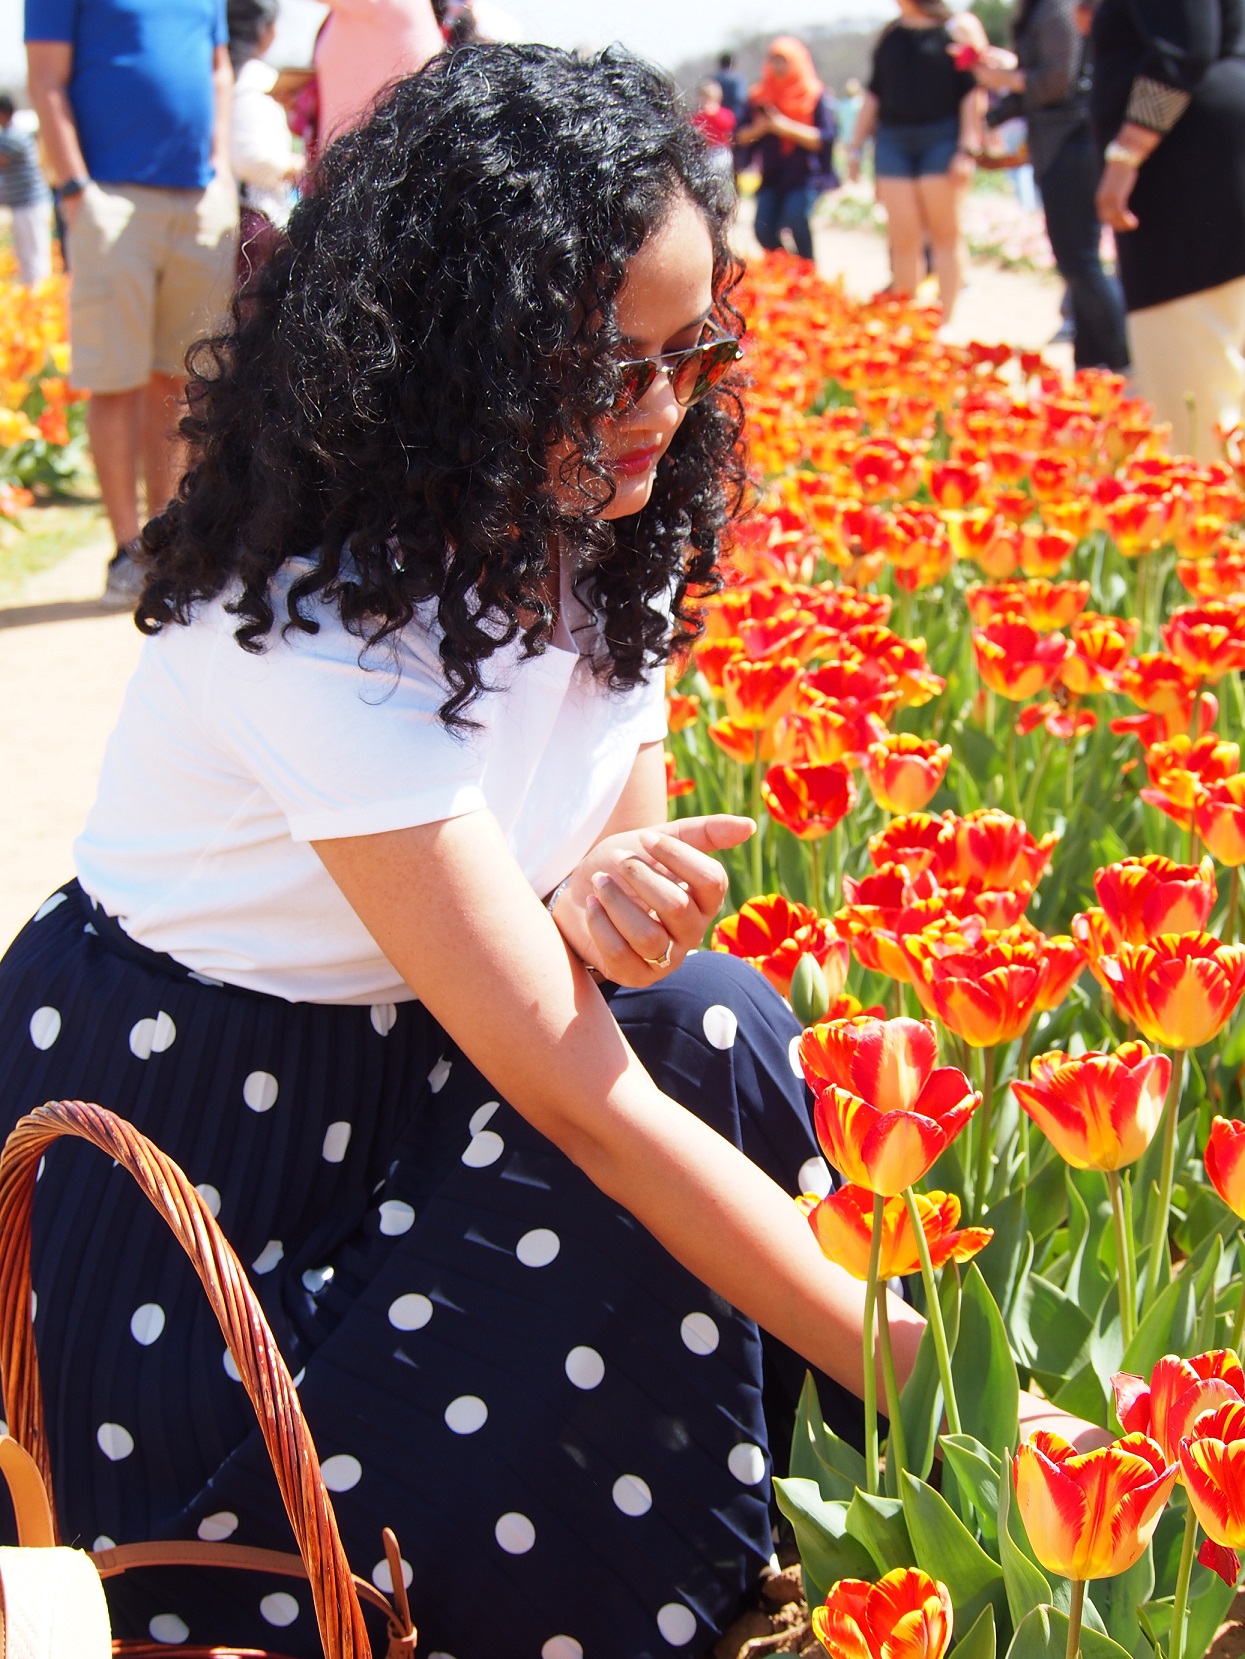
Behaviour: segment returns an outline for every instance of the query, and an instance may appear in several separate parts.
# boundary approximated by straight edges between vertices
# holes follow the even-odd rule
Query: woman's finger
[[[647,908],[630,895],[617,881],[602,871],[593,876],[594,895],[620,938],[638,957],[649,963],[663,957],[672,942],[672,936]]]
[[[654,832],[640,836],[642,845],[676,880],[685,882],[696,908],[710,921],[717,913],[726,893],[726,877],[721,865],[715,860],[671,836]]]
[[[701,912],[686,883],[638,855],[633,854],[620,860],[617,874],[622,886],[646,910],[656,914],[657,919],[671,937],[690,948],[700,942],[709,918]]]

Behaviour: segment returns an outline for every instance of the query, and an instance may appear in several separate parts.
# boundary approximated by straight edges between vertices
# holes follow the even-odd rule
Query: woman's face
[[[775,77],[781,80],[789,74],[791,66],[786,56],[780,51],[771,51],[768,56],[768,64]]]
[[[713,247],[709,229],[701,210],[686,195],[677,198],[664,222],[650,234],[630,263],[614,309],[622,339],[621,354],[625,359],[655,358],[698,345],[713,304]],[[674,398],[668,374],[659,373],[644,397],[624,413],[611,419],[605,434],[605,462],[615,485],[615,496],[600,515],[607,521],[640,512],[652,494],[657,467],[687,411]]]

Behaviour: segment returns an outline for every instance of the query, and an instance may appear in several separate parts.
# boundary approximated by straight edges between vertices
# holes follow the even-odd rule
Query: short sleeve
[[[468,713],[481,724],[463,737],[447,730],[437,712],[447,694],[433,640],[409,628],[398,638],[368,648],[326,607],[319,612],[319,633],[273,633],[261,654],[244,652],[231,635],[232,618],[213,631],[201,719],[218,746],[276,802],[296,842],[387,832],[457,816],[485,807],[481,783],[488,746],[489,695],[480,698]]]
[[[227,46],[229,41],[229,33],[227,19],[226,0],[217,0],[213,31],[213,47]]]
[[[652,670],[642,689],[635,694],[640,707],[637,728],[637,742],[642,745],[664,740],[668,733],[667,706],[664,669],[659,666]]]
[[[28,42],[44,42],[73,43],[76,38],[76,23],[79,0],[25,0],[24,39]]]

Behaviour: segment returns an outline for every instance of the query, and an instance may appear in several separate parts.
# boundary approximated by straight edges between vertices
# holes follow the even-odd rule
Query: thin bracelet
[[[572,878],[570,874],[559,882],[544,901],[544,905],[552,918],[556,902]],[[580,958],[582,964],[588,974],[597,978],[604,978],[599,969]]]

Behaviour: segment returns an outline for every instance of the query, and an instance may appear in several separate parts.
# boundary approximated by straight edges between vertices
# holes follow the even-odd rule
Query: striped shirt
[[[12,124],[0,130],[0,204],[13,208],[33,205],[48,199],[49,191],[38,162],[34,134],[19,131]]]

